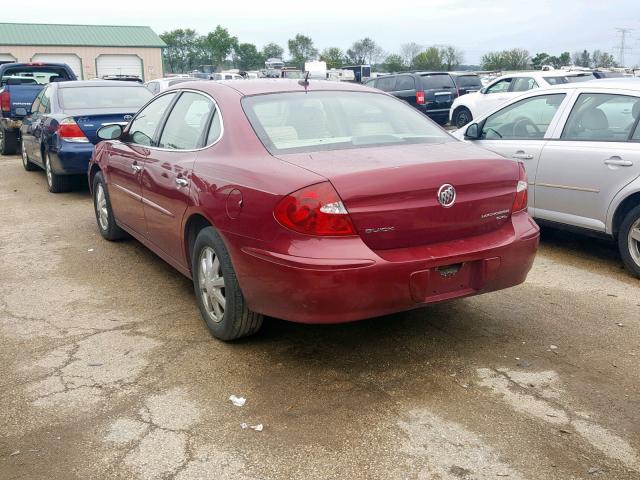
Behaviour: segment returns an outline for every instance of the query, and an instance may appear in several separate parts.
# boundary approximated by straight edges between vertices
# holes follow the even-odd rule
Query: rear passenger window
[[[187,150],[199,148],[202,137],[214,106],[213,102],[208,98],[202,95],[191,92],[185,92],[180,97],[174,106],[166,122],[161,135],[159,143],[159,147],[168,149]]]
[[[626,141],[631,138],[633,130],[636,126],[637,121],[640,116],[640,97],[599,93],[584,93],[579,96],[570,114],[560,139],[579,141]],[[632,139],[638,139],[637,127]]]
[[[209,131],[207,136],[206,145],[210,145],[218,140],[222,132],[222,129],[219,112],[216,110],[210,126]]]
[[[409,76],[401,76],[397,78],[395,89],[396,91],[411,90],[415,90],[415,81],[413,77]]]
[[[511,90],[513,92],[524,92],[538,87],[538,86],[534,79],[529,77],[519,77],[519,78],[513,78]]]
[[[386,91],[386,92],[393,91],[395,86],[396,81],[396,77],[381,77],[383,78],[378,78],[376,82],[376,87],[381,90]]]

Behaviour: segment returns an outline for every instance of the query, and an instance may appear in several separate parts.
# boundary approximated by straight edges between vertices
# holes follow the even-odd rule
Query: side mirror
[[[97,135],[99,139],[106,140],[115,140],[120,138],[123,133],[123,129],[122,125],[116,124],[109,125],[105,125],[97,130]]]
[[[486,87],[484,87],[480,89],[479,93],[484,94],[486,94],[486,89],[487,91]]]
[[[467,139],[476,140],[480,138],[481,132],[479,127],[477,123],[472,123],[472,124],[468,126],[465,132],[465,139]]]

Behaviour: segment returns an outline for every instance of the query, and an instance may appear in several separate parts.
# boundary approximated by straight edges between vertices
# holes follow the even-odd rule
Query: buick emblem
[[[450,184],[443,184],[439,189],[437,195],[439,203],[446,208],[452,207],[455,202],[456,198],[456,191],[454,187]]]
[[[127,121],[131,120],[134,117],[131,115],[124,115],[124,120]]]

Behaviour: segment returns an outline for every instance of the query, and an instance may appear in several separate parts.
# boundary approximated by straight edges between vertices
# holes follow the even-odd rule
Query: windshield
[[[246,115],[263,144],[273,154],[336,150],[384,145],[415,143],[441,143],[456,141],[422,114],[407,104],[385,94],[363,92],[325,91],[270,94],[246,97],[241,101]]]
[[[153,95],[148,89],[143,86],[88,86],[86,87],[62,88],[59,91],[59,101],[63,109],[90,109],[113,108],[122,108],[136,111],[150,99]]]
[[[6,69],[0,81],[0,85],[6,85],[7,83],[20,84],[32,84],[36,83],[42,85],[50,83],[51,81],[70,80],[65,68],[57,67],[20,66]]]

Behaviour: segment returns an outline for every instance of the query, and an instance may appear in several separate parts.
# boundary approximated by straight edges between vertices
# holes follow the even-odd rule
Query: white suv
[[[483,114],[529,90],[540,87],[591,80],[595,79],[592,73],[583,71],[550,70],[552,71],[535,71],[510,74],[498,78],[478,92],[458,97],[452,105],[450,112],[450,121],[453,126],[460,128]]]

